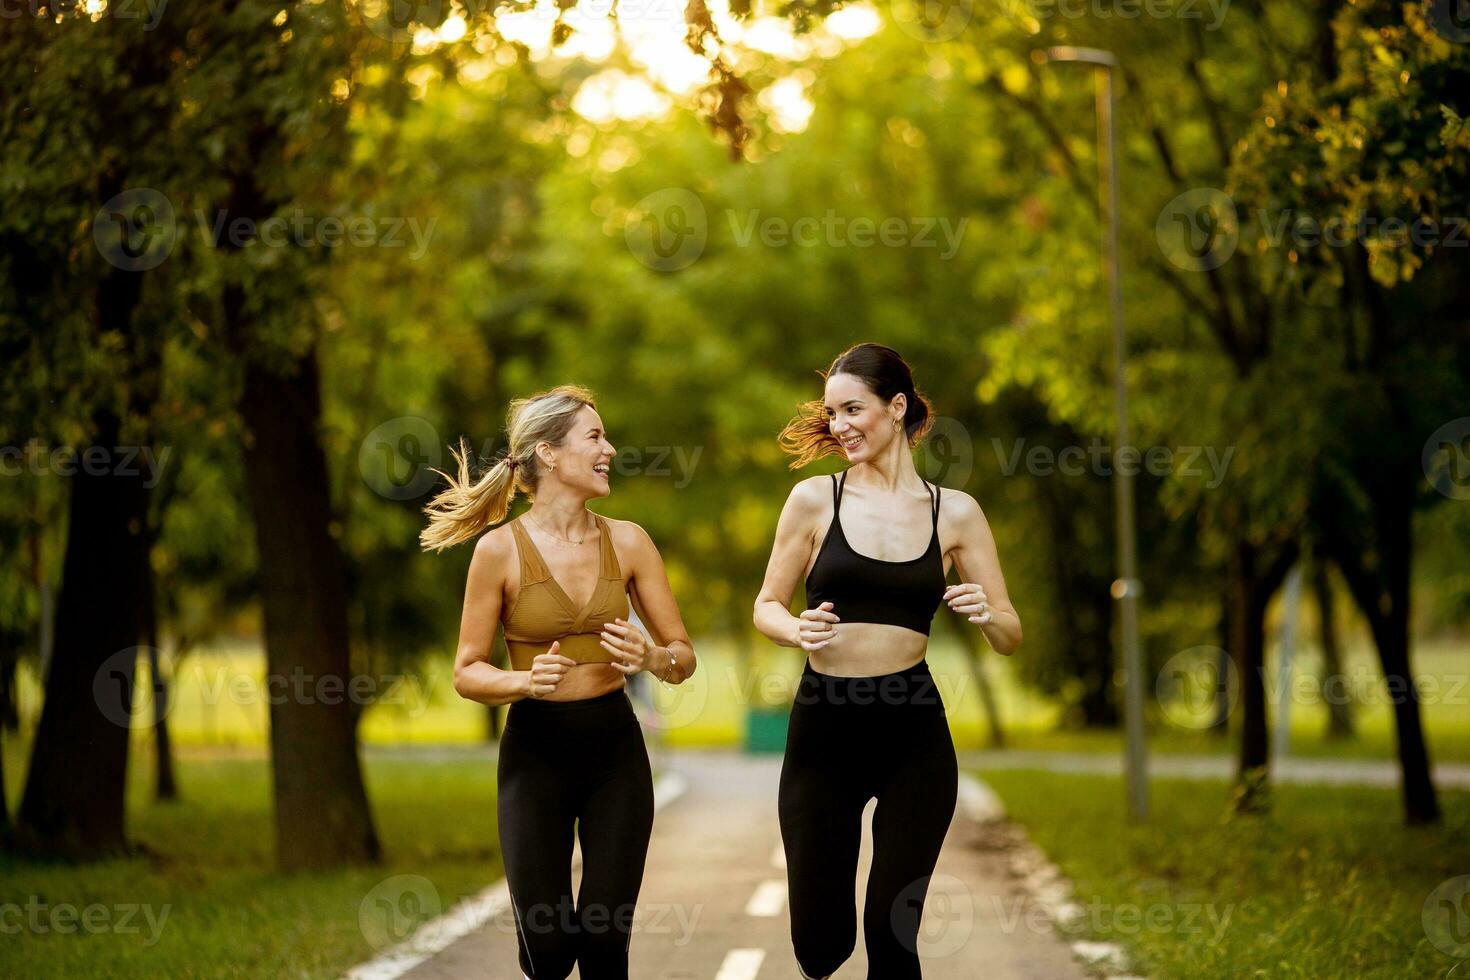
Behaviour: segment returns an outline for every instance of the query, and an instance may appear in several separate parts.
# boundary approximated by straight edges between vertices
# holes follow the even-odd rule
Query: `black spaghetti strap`
[[[837,478],[834,500],[834,510],[840,506],[840,502],[845,485],[845,481],[847,470],[843,470],[839,479]]]
[[[839,501],[839,494],[838,483],[836,474],[831,474],[830,477],[832,484],[832,492],[835,511]]]
[[[933,525],[936,532],[940,508],[940,495],[942,492],[942,488],[936,484],[932,495],[933,501]]]

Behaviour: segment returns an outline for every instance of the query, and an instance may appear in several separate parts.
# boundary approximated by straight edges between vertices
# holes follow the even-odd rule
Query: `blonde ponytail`
[[[542,442],[560,446],[570,430],[576,415],[584,406],[596,408],[591,391],[579,385],[564,385],[512,402],[507,415],[509,446],[505,455],[477,480],[472,480],[469,467],[470,452],[461,436],[459,448],[449,447],[457,463],[457,478],[436,469],[450,484],[422,508],[430,522],[419,535],[422,549],[439,551],[475,537],[505,519],[517,489],[533,495],[541,475],[540,462],[534,448]]]
[[[458,464],[458,480],[436,469],[449,483],[449,487],[436,495],[424,509],[431,520],[419,535],[422,549],[438,551],[474,537],[505,518],[515,491],[513,467],[509,457],[501,459],[477,481],[471,481],[468,462],[469,450],[461,437],[460,448],[449,447]]]

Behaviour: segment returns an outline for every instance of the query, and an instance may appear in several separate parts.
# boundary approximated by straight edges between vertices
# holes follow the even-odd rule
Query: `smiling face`
[[[835,373],[828,376],[823,400],[830,432],[837,439],[850,462],[857,463],[877,457],[895,438],[904,438],[902,424],[907,402],[903,394],[895,395],[892,401],[886,401],[870,389],[862,379],[850,374]]]
[[[607,496],[610,491],[610,464],[617,449],[608,441],[599,413],[590,406],[584,405],[578,412],[572,425],[561,445],[554,447],[539,447],[543,462],[554,466],[554,470],[543,474],[542,479],[554,479],[589,498]]]

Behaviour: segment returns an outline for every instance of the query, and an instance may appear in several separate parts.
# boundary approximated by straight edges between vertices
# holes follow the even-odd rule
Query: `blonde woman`
[[[653,818],[652,779],[642,733],[625,691],[627,678],[644,670],[673,685],[692,676],[697,663],[657,549],[640,525],[597,516],[585,505],[610,493],[610,464],[614,453],[589,390],[568,384],[512,403],[508,416],[508,451],[484,476],[471,480],[464,443],[455,453],[459,475],[424,508],[430,519],[420,538],[424,549],[439,550],[477,537],[469,569],[453,682],[461,697],[489,705],[510,704],[499,752],[497,807],[501,846],[516,925],[520,967],[529,980],[563,980],[577,964],[582,980],[626,980],[633,913],[641,883]],[[497,623],[503,627],[510,656],[508,670],[489,663]],[[574,829],[583,851],[583,873],[575,904],[570,893]],[[517,489],[533,498],[528,511],[502,525]],[[629,600],[653,639],[628,621]]]
[[[927,889],[956,806],[958,772],[944,704],[926,661],[931,618],[944,603],[982,630],[994,650],[1008,656],[1021,644],[1021,623],[1009,599],[990,530],[978,503],[966,493],[929,485],[918,473],[910,451],[932,424],[930,402],[917,390],[908,364],[891,348],[866,342],[841,353],[825,373],[824,399],[806,404],[780,437],[796,468],[828,454],[841,454],[850,465],[840,476],[808,478],[793,488],[779,521],[764,583],[753,610],[756,628],[779,644],[804,650],[807,660],[793,704],[779,787],[778,814],[787,864],[791,933],[799,971],[807,978],[828,978],[851,955],[856,943],[855,883],[863,808],[874,797],[873,858],[866,886],[863,928],[870,980],[916,980],[922,976],[916,942]],[[805,609],[798,617],[789,611],[793,590],[805,581]],[[953,566],[963,581],[946,587],[946,576]]]

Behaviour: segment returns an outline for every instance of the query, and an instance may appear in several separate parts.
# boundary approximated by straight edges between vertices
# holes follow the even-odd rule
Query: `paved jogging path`
[[[660,772],[684,777],[684,795],[658,812],[631,945],[630,975],[638,980],[800,980],[791,947],[776,805],[780,758],[721,752],[661,752],[655,760]],[[931,885],[919,943],[926,980],[1080,980],[1088,976],[1065,944],[1035,915],[1035,907],[1008,873],[1009,853],[991,843],[1001,837],[965,817],[961,808],[948,835]],[[445,980],[456,977],[519,980],[513,924],[503,910],[487,923],[403,975],[414,980]],[[857,885],[859,940],[852,958],[835,975],[838,980],[863,980],[867,968],[861,939],[862,889],[870,859],[872,803],[867,809]]]

